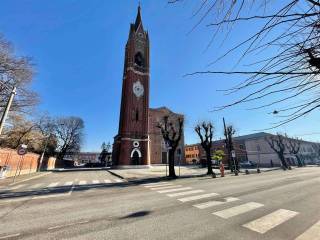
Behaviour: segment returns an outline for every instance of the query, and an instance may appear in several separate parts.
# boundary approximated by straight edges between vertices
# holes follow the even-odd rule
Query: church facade
[[[165,163],[166,156],[166,152],[160,130],[155,126],[165,114],[172,116],[183,117],[183,115],[174,113],[167,108],[151,109],[149,107],[150,59],[150,45],[148,32],[144,30],[141,17],[141,10],[139,6],[135,23],[130,25],[129,37],[125,49],[125,55],[123,76],[122,85],[122,93],[120,111],[119,128],[118,133],[114,139],[112,159],[115,166],[124,167],[143,166],[147,167],[151,164],[158,164]],[[177,151],[179,155],[177,158],[179,162],[184,163],[184,137],[182,137],[180,145]]]

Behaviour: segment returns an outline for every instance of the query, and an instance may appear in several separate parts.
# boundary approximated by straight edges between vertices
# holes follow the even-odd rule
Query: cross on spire
[[[140,24],[142,24],[141,13],[141,7],[140,2],[139,0],[138,11],[135,23],[135,29],[137,30]]]

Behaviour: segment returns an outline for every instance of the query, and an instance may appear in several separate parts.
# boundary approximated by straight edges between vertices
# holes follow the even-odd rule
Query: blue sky
[[[37,70],[32,88],[40,93],[41,101],[38,111],[46,111],[55,116],[80,116],[85,120],[86,136],[84,150],[90,151],[99,150],[102,141],[112,141],[118,130],[120,101],[124,54],[124,48],[128,35],[130,23],[135,21],[138,2],[133,0],[110,1],[98,0],[57,0],[53,1],[33,0],[2,0],[0,4],[0,32],[15,45],[18,54],[32,56]],[[210,69],[207,65],[216,57],[223,52],[224,48],[213,44],[206,52],[205,50],[212,34],[209,28],[201,26],[191,33],[187,34],[195,22],[191,17],[191,7],[185,4],[173,6],[167,4],[165,0],[150,1],[141,1],[143,25],[149,32],[151,43],[151,74],[150,107],[166,106],[175,111],[185,114],[186,119],[185,138],[186,143],[193,143],[199,141],[192,128],[199,120],[212,120],[216,125],[216,138],[222,137],[222,117],[237,127],[238,134],[247,134],[270,127],[270,123],[275,122],[274,116],[266,114],[267,110],[247,111],[245,106],[238,106],[222,112],[209,112],[212,108],[236,99],[240,95],[225,96],[216,90],[230,87],[242,79],[238,77],[205,75],[190,77],[183,77],[184,74],[195,71]],[[284,132],[310,140],[319,140],[318,129],[319,113],[315,112],[307,117],[275,130]],[[254,26],[241,26],[234,30],[233,37],[225,41],[224,46],[230,46],[237,40],[244,38],[246,33],[254,30]],[[214,67],[223,69],[229,65],[230,59],[226,58]]]

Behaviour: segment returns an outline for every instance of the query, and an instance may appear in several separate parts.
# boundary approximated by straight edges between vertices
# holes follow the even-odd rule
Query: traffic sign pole
[[[18,147],[17,152],[20,156],[20,160],[19,161],[16,169],[14,179],[13,177],[13,181],[14,183],[18,170],[19,167],[19,174],[20,176],[23,160],[24,160],[24,156],[27,152],[27,146],[26,144],[22,144]]]
[[[235,150],[232,150],[231,152],[232,160],[233,158],[234,170],[235,176],[238,176],[238,171],[236,167],[236,163],[235,158],[236,157]]]

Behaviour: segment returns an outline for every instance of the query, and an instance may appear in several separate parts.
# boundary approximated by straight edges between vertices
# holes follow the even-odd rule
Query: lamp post
[[[14,97],[16,93],[16,87],[14,86],[10,94],[10,96],[5,108],[5,109],[0,121],[0,135],[1,135],[4,125],[6,119],[12,103]]]

